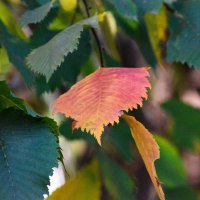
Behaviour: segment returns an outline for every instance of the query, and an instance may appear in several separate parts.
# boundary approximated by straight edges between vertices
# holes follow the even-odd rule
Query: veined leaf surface
[[[72,117],[76,122],[73,128],[80,128],[83,132],[86,128],[86,131],[94,134],[100,145],[101,137],[104,127],[110,123],[119,122],[119,116],[121,115],[121,111],[127,111],[130,109],[137,108],[138,105],[142,106],[142,98],[147,98],[146,89],[151,86],[147,77],[149,73],[147,68],[101,68],[96,71],[79,82],[73,86],[72,86],[70,90],[58,98],[54,105],[54,111],[64,113],[66,117]]]

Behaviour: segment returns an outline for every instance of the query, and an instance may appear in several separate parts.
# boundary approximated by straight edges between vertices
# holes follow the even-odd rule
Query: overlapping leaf
[[[145,0],[135,0],[136,4],[138,7],[139,13],[143,14],[146,13],[150,12],[151,13],[157,13],[159,12],[163,2],[163,0],[155,0],[151,1]]]
[[[24,26],[25,26],[31,23],[37,23],[43,20],[46,16],[50,10],[52,6],[53,3],[51,1],[39,7],[34,9],[35,10],[29,10],[24,13],[21,18],[21,25]]]
[[[87,19],[79,22],[67,28],[52,38],[49,42],[44,45],[33,50],[27,58],[27,62],[30,69],[35,72],[44,75],[48,81],[53,73],[57,68],[64,60],[64,57],[76,50],[78,45],[80,36],[84,26],[87,25],[97,27],[98,23],[97,15],[92,17]]]
[[[186,171],[184,165],[183,160],[182,160],[177,148],[168,140],[164,138],[157,135],[156,134],[155,138],[160,148],[160,158],[156,163],[156,167],[158,175],[163,183],[164,183],[165,188],[171,188],[169,189],[181,187],[185,186],[187,181],[186,178]],[[172,164],[168,165],[170,164],[168,163],[174,163]]]
[[[41,118],[35,118],[27,115],[22,111],[10,108],[0,112],[0,199],[5,200],[39,200],[43,198],[43,194],[48,194],[49,176],[52,175],[52,168],[57,166],[57,158],[59,157],[57,139],[48,124]]]
[[[124,16],[129,19],[132,19],[137,20],[137,8],[133,1],[131,0],[106,0],[110,3],[115,7],[118,13]]]
[[[67,182],[61,187],[54,192],[51,196],[46,199],[49,200],[65,200],[69,199],[78,200],[90,200],[88,199],[96,200],[100,200],[101,198],[101,192],[100,194],[101,189],[100,176],[98,164],[96,161],[92,161],[90,164],[78,172],[77,176],[73,179],[72,179]]]
[[[130,109],[137,108],[138,105],[142,105],[142,98],[147,98],[146,89],[151,86],[147,78],[148,74],[148,68],[100,68],[95,72],[87,77],[76,84],[66,93],[60,96],[57,100],[54,105],[54,111],[64,113],[66,117],[72,117],[76,122],[74,128],[80,128],[84,131],[85,129],[96,137],[98,142],[101,143],[101,135],[105,126],[109,124],[109,123],[114,124],[114,122],[118,122],[122,110],[127,111]]]
[[[152,136],[144,126],[133,117],[132,116],[124,115],[122,116],[130,127],[132,135],[135,141],[137,147],[141,155],[146,167],[151,179],[159,197],[161,200],[165,200],[165,197],[159,180],[157,176],[156,171],[154,164],[154,161],[160,158],[159,146],[158,145]]]
[[[200,28],[199,23],[200,17],[199,13],[200,1],[198,0],[194,0],[192,1],[179,1],[174,3],[173,6],[176,11],[176,15],[171,16],[170,19],[170,37],[168,42],[167,55],[168,61],[172,62],[174,61],[178,61],[182,63],[186,63],[191,66],[200,67],[200,50],[199,45],[200,47],[200,41],[199,37],[200,33]]]

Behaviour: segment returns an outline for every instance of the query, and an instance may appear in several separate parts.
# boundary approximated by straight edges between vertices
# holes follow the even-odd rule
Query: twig
[[[100,67],[104,67],[104,66],[103,51],[101,45],[100,39],[98,37],[96,30],[93,28],[91,28],[91,30],[96,41],[99,51],[100,65]],[[83,0],[84,5],[86,10],[87,17],[90,17],[90,9],[91,9],[88,4],[87,0]]]

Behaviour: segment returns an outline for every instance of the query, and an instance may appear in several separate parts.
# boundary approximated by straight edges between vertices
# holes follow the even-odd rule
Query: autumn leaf
[[[79,82],[74,85],[69,91],[59,97],[54,104],[54,111],[64,113],[66,117],[71,117],[77,122],[73,125],[75,129],[76,128],[81,128],[82,131],[86,130],[95,136],[100,145],[101,143],[101,137],[104,127],[110,123],[119,122],[119,117],[123,111],[127,111],[137,107],[138,105],[142,106],[142,102],[143,98],[147,98],[146,89],[151,86],[147,77],[149,75],[148,68],[100,68]]]
[[[156,171],[154,164],[154,161],[160,158],[160,154],[159,147],[152,135],[149,132],[142,124],[133,117],[128,115],[123,114],[122,117],[127,123],[129,126],[131,130],[132,135],[135,141],[137,147],[141,155],[146,167],[151,179],[159,197],[161,200],[165,200],[165,196],[162,189],[160,182],[157,176]]]

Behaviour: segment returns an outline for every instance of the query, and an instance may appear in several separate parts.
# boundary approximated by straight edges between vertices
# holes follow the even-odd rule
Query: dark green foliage
[[[175,188],[180,187],[186,185],[187,182],[186,177],[186,173],[183,161],[182,160],[177,148],[168,141],[168,140],[158,136],[155,137],[157,138],[155,138],[159,145],[160,149],[160,158],[157,162],[156,160],[156,167],[158,175],[159,179],[160,177],[161,183],[163,180],[165,188]]]
[[[200,32],[200,28],[199,23],[200,17],[199,13],[200,1],[196,0],[182,1],[178,0],[180,1],[174,3],[173,6],[174,11],[175,9],[175,13],[170,15],[169,21],[170,37],[168,43],[167,53],[167,57],[170,62],[177,61],[183,63],[187,63],[189,66],[200,67],[200,56],[199,58],[200,51],[199,47],[200,43],[199,36]]]
[[[100,152],[99,151],[98,156],[100,163],[100,167],[103,178],[104,183],[107,190],[111,197],[111,199],[121,200],[122,199],[136,199],[134,198],[133,197],[133,192],[134,184],[132,180],[128,174],[118,165],[113,161],[106,155]]]
[[[200,139],[200,111],[180,101],[176,100],[171,100],[173,101],[166,102],[163,106],[163,107],[171,116],[173,121],[172,122],[172,131],[171,136],[170,136],[173,142],[179,147],[183,149],[187,148],[188,149],[196,151],[195,150],[195,142],[198,142]]]
[[[47,184],[49,186],[49,177],[52,173],[52,168],[57,166],[58,150],[57,151],[58,145],[56,142],[56,138],[45,122],[40,118],[34,118],[25,114],[21,111],[13,109],[9,109],[0,112],[0,174],[0,199],[9,200],[13,199],[20,200],[38,200],[42,199],[43,194],[48,194]]]

